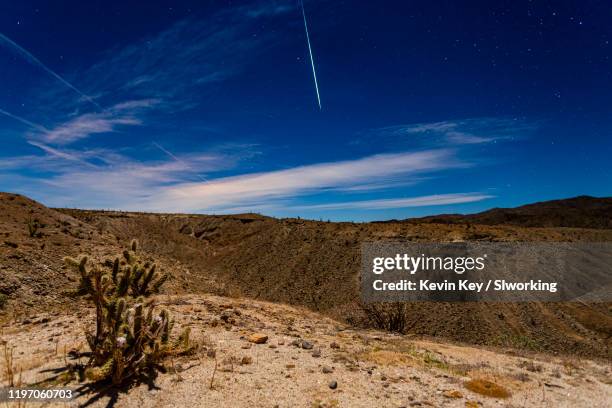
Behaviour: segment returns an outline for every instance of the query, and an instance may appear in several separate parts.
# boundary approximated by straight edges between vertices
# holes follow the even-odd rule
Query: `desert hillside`
[[[489,225],[511,225],[527,227],[563,227],[605,229],[612,229],[612,198],[599,198],[587,196],[580,196],[574,198],[562,200],[555,200],[530,204],[514,208],[495,208],[481,213],[466,215],[452,214],[431,216],[413,220],[408,220],[409,222],[458,223],[464,224],[471,223]]]
[[[0,193],[0,291],[6,303],[1,313],[6,318],[25,315],[49,308],[62,310],[78,301],[66,295],[75,286],[77,277],[63,264],[62,257],[87,253],[100,262],[107,262],[133,238],[138,239],[145,255],[157,260],[170,279],[166,288],[166,293],[213,293],[225,296],[259,299],[304,307],[350,324],[366,327],[370,325],[359,303],[359,267],[361,242],[375,240],[449,241],[466,240],[512,241],[612,241],[612,230],[558,227],[523,227],[507,225],[447,224],[408,222],[368,223],[338,223],[272,218],[250,214],[223,216],[136,213],[51,209],[22,196]],[[413,303],[408,306],[406,333],[468,343],[560,353],[610,357],[612,315],[609,305],[588,305],[576,303],[553,304]],[[33,235],[29,232],[28,225],[36,220],[38,227]]]

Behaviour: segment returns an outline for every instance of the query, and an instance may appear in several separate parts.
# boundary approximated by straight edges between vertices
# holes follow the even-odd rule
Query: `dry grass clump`
[[[400,366],[415,365],[415,359],[411,356],[407,354],[400,352],[389,350],[373,350],[368,352],[360,353],[358,356],[359,359],[373,362],[378,365],[385,366]]]
[[[509,398],[511,395],[507,389],[502,386],[485,379],[472,379],[464,383],[465,388],[473,392],[486,396],[496,398]]]

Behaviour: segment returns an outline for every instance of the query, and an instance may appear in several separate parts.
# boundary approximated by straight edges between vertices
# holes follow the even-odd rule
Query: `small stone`
[[[321,357],[321,351],[319,349],[315,349],[312,353],[312,357],[318,358]]]
[[[207,357],[211,358],[215,358],[216,356],[216,350],[214,349],[209,349],[207,352]]]
[[[267,342],[268,338],[268,336],[261,333],[254,333],[248,337],[248,341],[252,343],[259,344],[263,344]]]
[[[241,365],[248,365],[252,364],[253,360],[252,357],[248,356],[243,356],[241,360]]]
[[[323,366],[322,368],[322,372],[326,374],[332,373],[333,371],[333,369],[331,367],[327,366]]]
[[[449,398],[457,399],[463,397],[463,395],[460,391],[456,390],[448,390],[443,392],[444,397]]]
[[[328,385],[330,389],[334,390],[335,389],[336,389],[338,385],[337,381],[330,381]]]
[[[335,349],[339,349],[340,347],[338,343],[334,342],[333,341],[330,345],[330,348]]]
[[[301,342],[301,347],[304,349],[309,350],[313,348],[314,347],[313,343],[304,340],[304,341]]]
[[[252,345],[250,343],[246,343],[242,345],[241,348],[244,349],[250,349]]]
[[[292,369],[295,368],[295,364],[286,364],[286,366],[284,366],[288,369]]]

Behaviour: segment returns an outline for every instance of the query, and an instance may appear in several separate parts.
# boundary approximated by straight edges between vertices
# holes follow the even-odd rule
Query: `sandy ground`
[[[338,322],[302,309],[270,303],[204,295],[175,297],[159,296],[158,301],[170,309],[177,322],[177,333],[181,326],[190,326],[193,338],[203,347],[195,356],[180,358],[166,363],[168,370],[149,384],[140,384],[118,392],[89,392],[87,385],[73,381],[67,386],[81,390],[77,399],[71,402],[44,406],[193,407],[409,407],[413,406],[456,407],[609,407],[612,400],[612,368],[609,362],[541,355],[516,355],[497,350],[443,343],[373,331],[352,329]],[[15,371],[21,371],[24,385],[46,380],[48,385],[64,366],[76,362],[69,357],[71,349],[86,350],[83,337],[84,323],[91,321],[92,310],[75,310],[72,314],[40,315],[6,325],[0,333],[0,346],[13,350]],[[490,397],[467,389],[469,380],[485,380],[501,387],[511,395],[507,398]],[[247,340],[254,332],[269,336],[265,344],[254,344]],[[2,383],[6,384],[6,362],[1,358]]]

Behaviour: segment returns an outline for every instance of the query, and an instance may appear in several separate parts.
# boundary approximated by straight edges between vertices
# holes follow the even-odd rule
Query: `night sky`
[[[0,190],[25,194],[50,206],[200,213],[260,212],[266,215],[356,221],[412,217],[440,213],[470,212],[580,195],[612,196],[612,7],[605,1],[308,1],[304,3],[321,101],[319,109],[303,20],[299,1],[28,1],[0,3]]]

